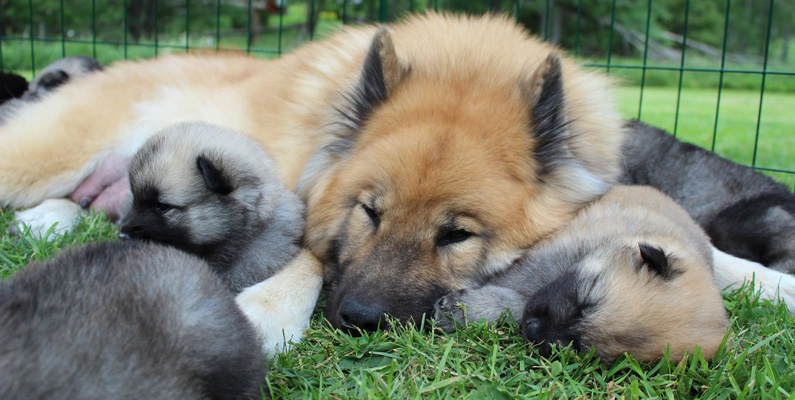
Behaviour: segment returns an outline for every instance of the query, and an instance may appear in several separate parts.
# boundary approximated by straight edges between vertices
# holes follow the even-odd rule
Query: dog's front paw
[[[303,333],[309,326],[314,307],[322,286],[321,263],[306,250],[302,250],[296,258],[275,275],[264,281],[243,290],[235,299],[238,305],[254,327],[262,346],[263,353],[269,357],[289,349],[290,342],[300,342]]]
[[[17,224],[9,229],[10,234],[15,235],[27,230],[32,236],[47,239],[48,233],[52,227],[52,234],[58,236],[72,229],[77,222],[79,217],[84,211],[75,203],[67,199],[47,199],[37,206],[23,211],[14,212]]]
[[[290,341],[300,341],[302,333],[309,325],[309,318],[306,313],[295,310],[287,304],[280,302],[279,293],[283,288],[277,287],[267,280],[243,290],[236,298],[237,305],[252,324],[262,346],[263,353],[269,357],[289,349]]]
[[[467,289],[462,289],[451,293],[439,299],[434,306],[434,318],[436,325],[446,332],[451,332],[455,331],[457,327],[467,322],[466,310],[466,306],[463,302],[462,298],[466,295]]]

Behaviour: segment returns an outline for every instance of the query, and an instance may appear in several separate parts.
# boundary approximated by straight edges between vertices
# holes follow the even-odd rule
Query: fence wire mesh
[[[795,13],[793,2],[766,0],[749,2],[672,0],[547,0],[543,1],[493,0],[14,0],[0,0],[0,71],[13,71],[29,78],[55,59],[75,55],[93,56],[106,65],[119,60],[155,57],[173,53],[238,51],[261,57],[275,58],[306,41],[322,38],[346,25],[396,21],[407,14],[429,10],[473,13],[506,13],[541,38],[561,46],[588,68],[603,70],[617,79],[619,104],[624,115],[665,128],[686,141],[692,142],[736,161],[757,168],[792,186],[795,160],[791,153],[795,146],[795,119],[789,115],[795,108],[795,70],[789,60]]]

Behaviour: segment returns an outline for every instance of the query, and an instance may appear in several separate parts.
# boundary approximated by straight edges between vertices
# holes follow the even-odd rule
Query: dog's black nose
[[[344,327],[352,328],[357,327],[362,330],[370,332],[376,332],[379,328],[387,329],[385,319],[386,313],[382,308],[376,305],[362,305],[352,300],[345,300],[342,304],[339,312],[340,320],[340,324]]]
[[[131,238],[128,234],[121,232],[120,231],[119,236],[118,234],[119,239],[126,240],[130,240]]]

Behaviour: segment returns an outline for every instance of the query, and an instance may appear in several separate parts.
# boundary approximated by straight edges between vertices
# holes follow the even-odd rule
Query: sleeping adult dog
[[[0,128],[0,206],[32,207],[47,199],[67,197],[47,207],[74,214],[75,203],[123,216],[129,193],[126,170],[130,158],[151,134],[177,122],[198,120],[241,131],[262,143],[273,155],[286,186],[295,190],[308,207],[304,245],[326,265],[325,277],[330,286],[327,316],[334,326],[376,329],[386,314],[404,321],[432,314],[434,302],[448,292],[482,284],[486,278],[506,268],[529,247],[570,220],[576,211],[611,188],[619,175],[624,126],[608,94],[609,81],[560,57],[556,48],[532,38],[508,18],[494,16],[472,17],[428,14],[387,27],[350,28],[326,40],[308,45],[272,62],[232,55],[164,57],[156,60],[119,63],[81,80],[26,108]],[[24,219],[46,227],[46,215],[35,210]]]

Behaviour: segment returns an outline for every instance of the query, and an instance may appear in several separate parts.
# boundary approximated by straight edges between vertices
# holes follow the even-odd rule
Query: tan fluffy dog
[[[386,314],[405,321],[431,313],[435,300],[452,290],[474,286],[511,264],[527,247],[568,222],[580,207],[607,191],[619,172],[623,125],[607,92],[609,83],[598,74],[585,72],[503,16],[461,17],[431,14],[412,18],[388,28],[352,28],[271,62],[236,56],[182,56],[135,63],[121,63],[61,89],[56,94],[19,112],[18,116],[0,128],[0,206],[31,207],[46,199],[70,196],[46,207],[74,212],[74,202],[124,215],[123,198],[129,191],[125,177],[128,160],[149,136],[174,123],[196,119],[242,132],[261,142],[273,155],[287,188],[294,188],[308,206],[304,244],[326,265],[326,277],[331,286],[327,315],[334,325],[374,329]],[[47,219],[35,209],[22,221],[46,226]]]

